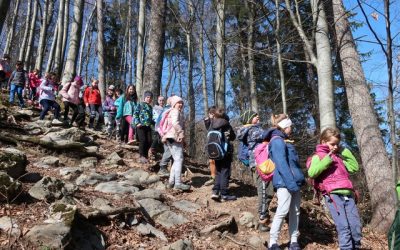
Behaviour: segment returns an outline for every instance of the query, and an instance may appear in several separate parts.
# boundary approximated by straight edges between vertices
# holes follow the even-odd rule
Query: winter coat
[[[183,112],[181,112],[177,109],[176,108],[172,108],[169,112],[167,117],[166,118],[165,117],[167,124],[171,124],[171,127],[165,134],[162,138],[162,141],[164,142],[169,138],[174,140],[177,141],[180,139],[184,140],[184,119]]]
[[[152,106],[147,103],[143,102],[137,106],[137,107],[134,112],[134,123],[136,127],[139,123],[140,124],[143,126],[149,126],[154,125],[153,116],[153,111]]]
[[[108,113],[113,114],[115,114],[117,109],[115,105],[115,101],[112,96],[109,96],[107,95],[104,102],[103,103],[103,110]]]
[[[25,82],[26,84],[28,81],[28,75],[26,71],[22,69],[23,70],[14,70],[11,75],[9,81],[12,84],[19,86],[25,86]]]
[[[305,183],[304,175],[300,167],[298,155],[296,151],[294,146],[290,143],[284,141],[289,137],[279,129],[274,128],[266,131],[263,135],[263,139],[268,141],[274,136],[281,137],[275,139],[270,142],[269,147],[269,154],[271,159],[275,164],[275,168],[273,178],[273,185],[275,189],[282,188],[287,188],[291,192],[295,192],[299,191],[301,186]]]
[[[153,108],[153,121],[156,122],[157,122],[158,118],[161,114],[164,108],[164,107],[157,105],[156,104]]]
[[[40,88],[39,93],[39,102],[42,100],[48,100],[55,101],[54,84],[54,83],[49,80],[43,79],[39,87]]]
[[[41,83],[41,79],[35,74],[31,73],[30,72],[28,76],[29,80],[29,87],[32,88],[37,88]]]
[[[74,104],[77,105],[80,103],[79,92],[80,94],[80,87],[82,87],[75,82],[69,82],[65,84],[59,93],[62,97],[62,101],[65,102],[69,102]]]
[[[103,104],[101,102],[101,96],[100,91],[98,88],[88,87],[85,90],[83,99],[84,99],[85,104],[90,104],[99,105]]]

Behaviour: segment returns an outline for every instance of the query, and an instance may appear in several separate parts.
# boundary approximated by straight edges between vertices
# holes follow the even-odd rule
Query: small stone
[[[187,239],[182,240],[182,239],[160,249],[163,250],[191,250],[195,249],[193,247],[192,241],[191,241]]]
[[[180,214],[176,214],[175,212],[169,211],[165,211],[155,219],[156,222],[167,228],[170,228],[179,225],[185,224],[185,223],[189,222],[187,218]]]
[[[93,185],[99,182],[109,181],[114,180],[117,178],[117,174],[113,174],[103,175],[96,173],[92,173],[88,175],[82,175],[76,180],[76,184],[79,185]]]
[[[42,158],[37,162],[33,165],[40,168],[44,168],[57,167],[59,166],[59,158],[51,156],[47,156]]]
[[[56,224],[51,224],[37,225],[30,229],[30,230],[25,237],[36,246],[45,246],[50,248],[61,249],[67,244],[69,243],[70,239],[70,232],[71,228],[63,223],[54,223]]]
[[[106,159],[104,163],[106,165],[123,165],[124,163],[123,159],[121,158],[117,152],[114,152],[110,154]]]
[[[185,200],[180,200],[175,202],[171,205],[182,211],[186,212],[193,213],[197,211],[201,208],[201,206],[195,203],[190,202]]]
[[[253,246],[254,248],[259,249],[263,246],[263,242],[262,239],[257,236],[251,236],[248,240],[249,245]]]
[[[7,235],[10,234],[14,237],[17,238],[20,236],[21,232],[21,231],[16,223],[15,219],[12,218],[7,216],[4,216],[0,218],[0,231],[2,231],[6,233]]]
[[[157,200],[156,200],[148,198],[147,199],[139,200],[138,202],[146,211],[152,218],[157,215],[162,213],[163,212],[170,210],[170,209],[168,206]]]
[[[80,167],[85,168],[95,168],[98,162],[98,161],[96,157],[87,157],[81,160],[81,162]]]
[[[81,174],[82,172],[82,168],[78,167],[68,167],[60,169],[59,174],[60,172],[60,175],[64,176],[72,174]]]
[[[15,180],[9,176],[4,172],[0,171],[0,201],[12,200],[13,199],[18,195],[20,194],[22,188],[22,184],[18,181]]]
[[[239,216],[239,221],[238,221],[241,226],[246,225],[247,227],[251,227],[255,224],[253,224],[254,218],[255,218],[253,214],[249,212],[242,212]]]
[[[157,200],[161,200],[162,196],[162,192],[160,190],[152,189],[145,189],[143,190],[133,194],[136,200],[140,200],[149,198]]]
[[[25,153],[21,151],[14,148],[4,148],[0,149],[0,171],[3,171],[13,178],[17,179],[18,178],[26,172],[26,167],[28,163],[27,158]]]
[[[167,242],[168,240],[162,231],[159,230],[155,228],[151,225],[146,223],[142,223],[135,227],[136,231],[143,235],[153,235],[162,240]]]
[[[63,197],[67,190],[64,188],[65,184],[63,181],[50,177],[44,177],[38,182],[28,191],[31,196],[36,199],[40,200],[44,200],[48,202],[52,202],[55,200],[61,199]]]
[[[111,181],[109,182],[102,183],[98,184],[95,188],[95,191],[103,192],[104,193],[117,194],[134,193],[140,190],[139,189],[139,188],[132,186],[129,182],[123,181],[119,182],[115,181]]]

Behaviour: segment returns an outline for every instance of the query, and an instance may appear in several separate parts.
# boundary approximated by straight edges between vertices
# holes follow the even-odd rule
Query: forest
[[[133,84],[139,99],[151,92],[153,96],[152,104],[157,105],[157,96],[178,96],[182,98],[185,124],[185,155],[184,164],[192,178],[192,186],[196,187],[194,179],[208,175],[208,159],[205,152],[207,130],[203,121],[212,106],[224,109],[235,131],[240,128],[240,119],[248,110],[257,113],[264,128],[273,126],[269,118],[274,114],[287,114],[293,123],[291,135],[305,173],[307,157],[313,155],[321,133],[327,128],[337,128],[341,134],[341,145],[351,150],[360,165],[360,173],[350,176],[362,195],[358,205],[362,219],[365,249],[384,249],[388,247],[386,236],[393,222],[399,204],[395,189],[399,177],[398,142],[400,65],[399,43],[400,3],[392,0],[169,0],[0,0],[0,59],[0,63],[8,58],[12,71],[19,60],[27,72],[39,71],[39,78],[50,72],[58,77],[60,87],[79,77],[85,86],[97,81],[101,99],[105,100],[111,86],[124,92]],[[95,158],[96,172],[83,173],[89,178],[75,196],[74,215],[85,229],[95,224],[107,238],[97,231],[89,236],[97,238],[88,249],[117,249],[121,246],[139,246],[143,249],[160,249],[165,243],[191,236],[195,249],[233,249],[261,249],[260,245],[248,243],[240,236],[242,223],[239,232],[207,237],[195,225],[202,222],[211,224],[225,212],[219,208],[211,210],[205,200],[209,217],[199,217],[195,220],[171,229],[158,221],[162,216],[141,211],[144,206],[140,197],[119,195],[118,207],[113,210],[106,204],[107,209],[92,211],[87,209],[95,197],[104,199],[92,185],[106,181],[114,181],[122,175],[138,182],[135,194],[156,187],[160,182],[151,181],[151,172],[160,165],[151,161],[150,167],[132,173],[132,165],[141,169],[137,146],[125,145],[114,148],[116,144],[95,131],[84,133],[74,128],[59,131],[36,121],[40,111],[32,107],[27,114],[7,103],[9,89],[2,85],[0,112],[0,160],[6,162],[10,159],[9,145],[27,154],[21,160],[24,170],[46,176],[56,183],[60,174],[53,165],[65,167],[86,164],[87,158]],[[53,202],[56,197],[37,203],[26,192],[36,181],[26,180],[26,175],[6,173],[22,182],[18,195],[7,196],[0,185],[0,216],[24,214],[25,207],[32,205],[38,211],[57,210]],[[251,173],[243,170],[240,162],[235,158],[232,165],[232,178],[236,180],[239,189],[248,188],[243,196],[255,205],[250,209],[256,210],[256,192],[253,187]],[[33,240],[21,240],[33,232],[19,225],[22,231],[12,240],[13,230],[9,231],[9,237],[0,236],[0,245],[11,249],[23,247],[34,248]],[[137,235],[153,235],[142,242],[139,237],[125,232],[131,214],[135,214],[135,220],[146,221],[150,214],[152,227]],[[179,196],[195,202],[208,191],[199,183],[201,191],[188,194],[152,193],[157,202],[171,203]],[[338,249],[338,243],[323,239],[315,247],[309,238],[299,243],[305,249]],[[61,246],[74,249],[84,246],[79,240],[67,241],[63,239],[48,248],[55,249]],[[38,161],[48,155],[60,158],[49,167],[37,169]],[[324,210],[308,203],[303,208],[301,216],[316,212],[324,215]],[[328,230],[335,232],[332,220],[318,216],[318,220],[325,220]],[[306,183],[304,199],[310,201],[313,189]],[[63,180],[79,180],[79,174],[70,172]],[[300,232],[306,231],[307,223],[319,223],[301,219]],[[181,230],[201,235],[176,237]],[[230,243],[213,245],[216,236]],[[165,235],[156,228],[159,224],[163,225]],[[6,164],[0,165],[0,174],[7,168]],[[242,202],[233,206],[241,211]],[[108,164],[120,156],[124,159]],[[238,144],[236,139],[233,146],[237,152]],[[69,204],[62,216],[69,213]],[[74,231],[71,235],[79,235],[81,231]],[[266,235],[256,236],[266,240]],[[45,218],[44,214],[34,222]],[[122,220],[125,226],[117,226]],[[101,221],[106,216],[108,222]]]

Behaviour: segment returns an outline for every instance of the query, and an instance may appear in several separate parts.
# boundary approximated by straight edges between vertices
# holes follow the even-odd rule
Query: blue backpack
[[[209,130],[207,134],[207,138],[206,151],[209,158],[210,159],[217,160],[223,160],[228,150],[228,144],[225,138],[225,137],[224,133],[218,130]]]

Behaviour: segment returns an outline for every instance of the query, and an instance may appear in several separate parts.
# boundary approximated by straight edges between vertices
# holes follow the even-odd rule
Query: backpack
[[[272,179],[275,168],[275,164],[269,156],[269,145],[272,140],[274,140],[274,138],[278,138],[278,136],[273,136],[270,140],[269,142],[264,142],[255,147],[254,153],[256,165],[256,169],[261,179],[266,182],[271,181]]]
[[[162,138],[172,127],[172,124],[168,124],[167,118],[169,114],[172,109],[173,108],[170,108],[166,110],[159,116],[161,117],[159,123],[157,124],[156,122],[156,130]]]
[[[246,128],[246,130],[242,139],[241,141],[239,138],[239,143],[238,148],[237,157],[239,160],[241,162],[247,167],[251,166],[250,165],[249,149],[247,140],[249,129],[250,131],[250,127],[248,128]]]
[[[225,136],[223,132],[218,130],[209,130],[207,134],[207,138],[206,151],[209,158],[210,159],[216,160],[220,160],[224,159],[225,155],[227,154],[228,148],[228,144],[226,140]]]

